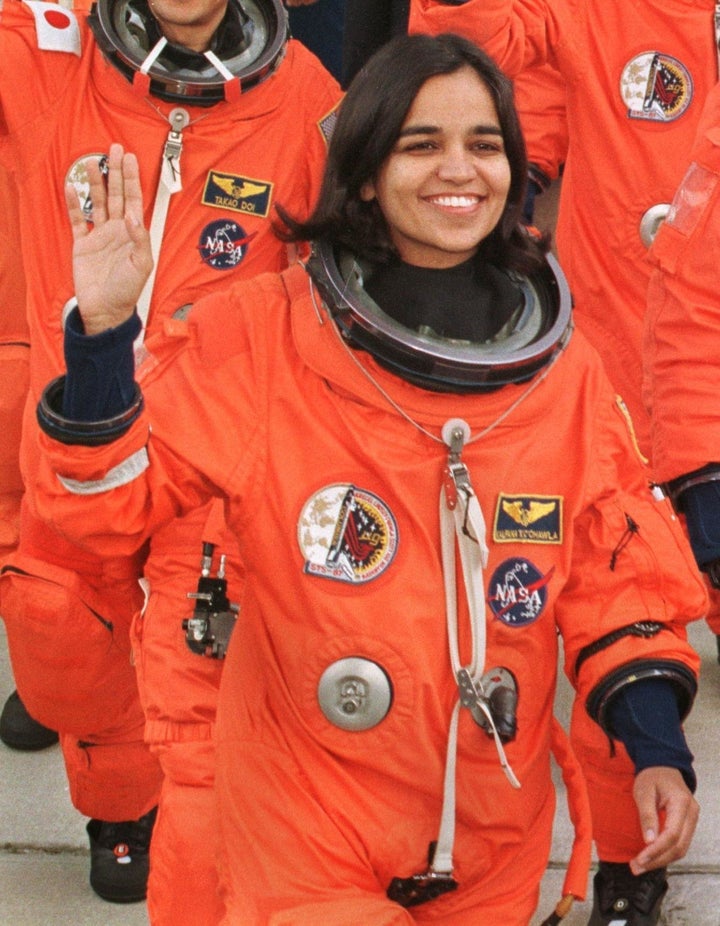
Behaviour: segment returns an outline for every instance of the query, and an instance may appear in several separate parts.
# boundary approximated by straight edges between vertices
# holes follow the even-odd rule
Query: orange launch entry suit
[[[86,199],[86,164],[106,156],[111,142],[119,142],[138,156],[149,221],[172,111],[181,105],[190,119],[182,132],[181,189],[171,195],[147,327],[150,335],[169,317],[180,316],[206,291],[289,264],[287,248],[273,233],[274,204],[280,203],[299,216],[307,215],[318,191],[339,87],[312,54],[292,40],[277,72],[236,100],[207,107],[168,103],[138,91],[104,58],[82,14],[6,0],[0,18],[0,156],[17,183],[28,290],[28,316],[32,351],[25,431],[46,380],[62,370],[62,311],[74,293],[70,261],[71,235],[62,191],[69,180]],[[197,588],[202,541],[216,542],[226,561],[230,597],[241,595],[242,573],[234,540],[224,527],[220,505],[197,510],[162,528],[143,551],[121,557],[102,547],[88,554],[62,538],[38,518],[33,504],[38,462],[34,441],[23,440],[21,463],[27,486],[19,547],[0,579],[0,612],[6,622],[11,659],[18,690],[33,718],[60,731],[72,800],[81,813],[105,820],[135,819],[157,803],[163,776],[163,798],[154,832],[148,905],[154,924],[203,926],[217,921],[216,910],[201,910],[198,899],[213,882],[213,726],[222,663],[192,653],[185,643],[182,622],[194,609],[186,595]],[[144,572],[149,598],[131,636],[131,620],[143,610],[145,597],[137,578]],[[175,883],[157,898],[153,883]],[[203,382],[198,382],[197,406],[204,407]],[[189,866],[198,874],[196,883],[187,877]]]
[[[566,671],[578,694],[573,723],[595,725],[589,716],[615,678],[654,664],[692,679],[699,662],[685,638],[685,623],[701,616],[708,602],[685,539],[667,501],[650,494],[647,471],[633,447],[627,423],[596,355],[578,331],[542,382],[503,387],[491,393],[459,396],[425,391],[390,374],[362,351],[356,356],[404,415],[358,369],[300,265],[279,276],[268,274],[202,301],[185,321],[168,320],[138,376],[146,407],[122,436],[97,448],[58,443],[43,435],[41,512],[89,547],[127,556],[164,522],[218,494],[225,497],[227,522],[238,537],[247,579],[219,693],[217,782],[222,838],[222,875],[227,925],[382,926],[431,922],[460,926],[470,920],[528,926],[549,852],[555,805],[549,763],[559,634],[563,635]],[[504,751],[521,787],[514,788],[502,770],[494,741],[459,704],[450,654],[455,639],[461,660],[470,658],[471,620],[461,575],[457,575],[457,620],[447,610],[444,583],[453,573],[441,556],[441,514],[448,450],[440,436],[446,421],[463,418],[472,434],[461,453],[487,524],[488,560],[478,577],[483,589],[484,668],[511,672],[518,684],[517,734]],[[454,869],[458,890],[407,910],[385,896],[390,882],[426,870],[428,847],[438,836],[454,720],[458,720],[455,759]],[[625,767],[619,756],[603,758],[606,787],[613,788],[613,766]],[[652,633],[629,636],[626,629],[640,620],[653,622]],[[353,728],[353,717],[374,712],[371,726]],[[613,820],[635,840],[634,821]],[[200,381],[206,402],[196,401]]]

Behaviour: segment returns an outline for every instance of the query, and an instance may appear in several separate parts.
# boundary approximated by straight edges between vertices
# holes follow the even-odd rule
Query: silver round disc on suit
[[[359,657],[347,657],[330,664],[321,675],[318,686],[318,703],[327,720],[336,727],[353,732],[368,730],[380,723],[388,713],[392,702],[392,687],[389,677],[381,666],[370,660]]]
[[[671,204],[667,203],[661,203],[651,206],[641,217],[639,229],[641,239],[645,247],[649,248],[652,244],[660,226],[670,212]]]

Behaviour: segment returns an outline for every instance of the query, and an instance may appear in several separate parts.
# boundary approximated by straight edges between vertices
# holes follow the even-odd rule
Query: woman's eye
[[[436,147],[434,143],[428,140],[429,141],[418,141],[410,143],[403,147],[401,150],[407,152],[432,150]]]
[[[498,153],[503,151],[502,143],[497,141],[478,141],[473,145],[473,149],[482,152]]]

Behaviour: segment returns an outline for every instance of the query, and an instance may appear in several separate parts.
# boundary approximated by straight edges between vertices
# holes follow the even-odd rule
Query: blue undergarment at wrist
[[[681,495],[682,509],[686,519],[688,535],[695,558],[700,567],[720,557],[720,482],[716,481],[699,482],[687,488]]]
[[[624,744],[637,772],[653,766],[664,766],[678,769],[692,792],[696,787],[696,778],[692,766],[693,756],[688,747],[682,730],[676,697],[672,684],[667,680],[659,677],[642,679],[621,689],[613,699],[608,709],[608,717],[613,734]]]
[[[64,346],[67,371],[63,399],[63,415],[71,420],[84,422],[103,421],[121,413],[131,406],[136,397],[134,377],[134,357],[133,344],[142,327],[140,320],[136,313],[120,325],[96,335],[86,335],[79,311],[76,306],[69,314],[66,322]]]

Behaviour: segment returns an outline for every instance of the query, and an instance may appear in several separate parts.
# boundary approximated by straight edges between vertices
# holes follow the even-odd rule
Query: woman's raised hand
[[[92,202],[92,225],[88,225],[76,191],[70,183],[66,186],[65,197],[73,235],[73,271],[76,295],[86,334],[95,334],[118,325],[130,317],[153,266],[149,235],[143,224],[143,206],[137,159],[134,154],[125,153],[121,145],[112,144],[109,153],[107,183],[96,162],[88,164],[89,191]]]

